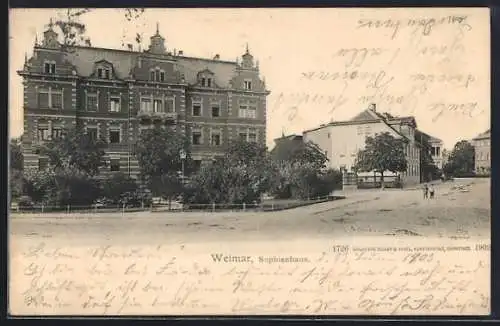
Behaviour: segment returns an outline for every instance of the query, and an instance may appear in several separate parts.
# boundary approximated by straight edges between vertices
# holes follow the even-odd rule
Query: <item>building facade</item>
[[[472,140],[473,145],[475,150],[475,170],[476,174],[485,175],[490,174],[491,170],[491,133],[489,129],[487,131],[479,135]]]
[[[416,184],[420,182],[420,145],[415,139],[416,123],[414,117],[393,117],[386,115],[377,112],[376,108],[373,104],[372,107],[360,113],[349,121],[333,122],[322,125],[318,128],[308,130],[303,133],[304,141],[311,141],[318,145],[325,153],[329,160],[329,168],[339,169],[348,172],[353,172],[353,167],[359,150],[364,148],[365,144],[365,140],[367,136],[374,136],[379,133],[388,132],[395,137],[399,138],[403,138],[407,140],[405,149],[408,166],[407,171],[400,174],[401,180],[404,185]],[[388,180],[397,175],[388,171],[383,174]],[[373,176],[373,173],[368,172],[366,177]],[[358,177],[365,174],[359,173]]]
[[[168,126],[189,137],[191,141],[191,155],[197,166],[221,153],[230,140],[239,138],[265,145],[266,137],[266,99],[269,92],[266,88],[265,81],[260,77],[258,64],[247,48],[241,59],[234,62],[220,60],[219,54],[210,59],[185,56],[182,51],[168,52],[165,41],[158,31],[150,38],[149,50],[143,51],[130,51],[83,46],[62,46],[58,40],[58,36],[51,23],[40,44],[36,40],[32,58],[26,58],[23,70],[18,72],[23,78],[24,92],[24,133],[22,138],[25,168],[46,168],[49,160],[34,153],[36,145],[58,137],[64,129],[73,128],[106,141],[108,166],[104,172],[114,172],[121,171],[135,177],[139,171],[138,161],[133,157],[133,148],[142,130],[154,126]]]
[[[434,163],[439,169],[442,169],[445,163],[444,154],[445,154],[444,149],[444,144],[442,140],[431,136],[429,140],[430,148],[430,153]]]

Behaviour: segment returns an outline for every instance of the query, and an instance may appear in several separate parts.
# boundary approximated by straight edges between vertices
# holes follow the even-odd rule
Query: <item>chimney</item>
[[[183,54],[183,50],[179,50],[178,53],[179,56],[182,56]]]
[[[375,103],[371,103],[369,107],[369,109],[373,111],[374,112],[376,112],[376,104]]]
[[[216,54],[213,59],[215,60],[219,60],[220,59],[220,55],[218,54]]]

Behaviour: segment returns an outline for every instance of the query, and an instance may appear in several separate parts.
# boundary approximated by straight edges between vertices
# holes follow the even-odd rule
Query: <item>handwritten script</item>
[[[336,36],[331,40],[324,40],[319,44],[321,57],[301,64],[302,69],[287,77],[290,85],[285,88],[281,82],[270,98],[270,115],[274,114],[287,124],[286,129],[302,130],[316,127],[319,123],[348,120],[374,102],[381,111],[401,116],[412,115],[423,125],[436,130],[446,126],[450,118],[467,128],[471,119],[488,119],[489,105],[488,42],[479,37],[488,32],[488,26],[479,20],[482,13],[488,19],[487,11],[464,12],[459,10],[404,10],[396,11],[372,11],[360,16],[342,16],[342,25],[333,29],[339,28],[344,36]],[[480,54],[484,63],[478,65],[473,53]]]
[[[258,252],[250,245],[232,244],[211,249],[208,245],[180,249],[178,245],[136,246],[57,247],[41,242],[21,248],[12,254],[10,281],[10,311],[14,314],[108,314],[112,315],[139,314],[321,314],[329,315],[340,314],[488,314],[490,309],[490,275],[489,244],[463,244],[426,246],[381,246],[359,247],[347,245],[334,245],[324,242],[303,246],[308,252],[287,252],[284,245],[277,251]]]

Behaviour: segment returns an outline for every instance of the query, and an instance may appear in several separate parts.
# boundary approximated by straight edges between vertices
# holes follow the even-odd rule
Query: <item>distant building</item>
[[[472,139],[472,144],[475,150],[475,172],[478,174],[489,174],[491,171],[491,134],[490,130],[483,133]]]
[[[318,145],[321,150],[325,152],[329,160],[329,167],[342,170],[345,172],[353,172],[353,167],[357,156],[357,152],[365,146],[365,138],[368,136],[373,136],[384,132],[388,132],[395,137],[399,138],[403,138],[407,140],[407,144],[405,149],[408,166],[407,171],[399,174],[387,171],[383,173],[386,180],[399,176],[404,185],[418,184],[420,181],[420,143],[416,141],[415,136],[417,126],[414,117],[394,117],[388,114],[377,112],[374,104],[370,108],[363,111],[350,120],[346,121],[331,122],[314,129],[308,130],[303,133],[304,141],[311,141]]]
[[[217,55],[212,58],[188,57],[181,51],[168,52],[164,38],[157,31],[150,39],[149,49],[145,51],[122,50],[84,46],[61,46],[51,23],[41,43],[35,41],[32,59],[26,57],[23,69],[17,73],[23,77],[24,93],[24,120],[23,151],[25,168],[49,169],[47,158],[36,154],[33,150],[37,145],[60,136],[63,129],[74,128],[95,138],[104,139],[108,144],[106,150],[108,165],[101,174],[120,171],[135,177],[139,171],[138,163],[133,154],[133,148],[142,130],[156,126],[170,127],[191,139],[192,157],[198,166],[223,152],[229,141],[239,138],[264,145],[266,138],[266,100],[268,93],[264,80],[260,78],[258,64],[247,48],[240,61],[224,61]]]
[[[303,140],[303,136],[299,135],[291,135],[287,136],[283,135],[283,136],[274,140],[275,144],[273,148],[270,152],[271,158],[274,160],[279,161],[289,157],[293,155],[293,153],[305,146],[305,144]]]
[[[442,140],[421,131],[419,131],[419,135],[417,138],[423,145],[423,141],[418,137],[422,137],[429,145],[428,151],[431,156],[434,164],[440,169],[442,169],[445,160],[444,157],[444,144]]]
[[[443,148],[444,144],[442,140],[434,137],[431,137],[430,141],[431,149],[430,148],[431,153],[430,153],[434,163],[439,169],[442,169],[444,164],[443,152]]]

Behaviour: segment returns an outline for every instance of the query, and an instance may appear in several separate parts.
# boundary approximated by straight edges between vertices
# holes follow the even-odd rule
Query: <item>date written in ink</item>
[[[476,244],[475,246],[475,250],[478,251],[490,251],[491,248],[490,244]]]

